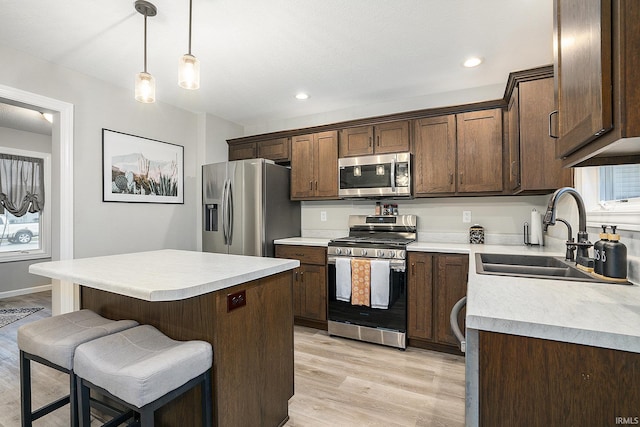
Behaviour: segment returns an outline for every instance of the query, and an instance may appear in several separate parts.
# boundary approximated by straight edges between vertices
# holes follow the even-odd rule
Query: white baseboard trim
[[[28,288],[21,289],[9,291],[0,292],[0,299],[24,295],[28,294],[41,292],[48,291],[52,291],[52,284],[47,284],[49,285],[45,285]]]

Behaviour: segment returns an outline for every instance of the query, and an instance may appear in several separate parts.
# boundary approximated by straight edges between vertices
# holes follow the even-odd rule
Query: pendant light
[[[134,5],[136,10],[137,11],[144,16],[144,71],[137,74],[135,80],[135,99],[140,102],[145,103],[151,103],[155,102],[155,78],[147,72],[147,17],[154,17],[157,13],[157,8],[151,3],[144,0],[136,0]]]
[[[200,63],[198,59],[191,54],[192,19],[192,0],[189,0],[189,38],[188,53],[182,56],[179,61],[178,80],[179,87],[194,90],[199,88],[200,80]]]

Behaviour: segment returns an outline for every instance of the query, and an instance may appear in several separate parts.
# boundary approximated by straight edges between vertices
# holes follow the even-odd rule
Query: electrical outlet
[[[471,211],[463,211],[462,216],[462,222],[465,223],[471,223],[471,217],[472,219]]]
[[[327,212],[325,211],[321,211],[320,214],[320,219],[322,222],[326,222],[327,220]]]

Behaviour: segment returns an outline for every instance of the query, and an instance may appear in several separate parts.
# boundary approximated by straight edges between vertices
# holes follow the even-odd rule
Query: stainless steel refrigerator
[[[203,251],[210,252],[274,257],[274,240],[282,238],[300,236],[301,213],[299,202],[290,201],[290,169],[264,159],[251,159],[202,165],[203,189]]]

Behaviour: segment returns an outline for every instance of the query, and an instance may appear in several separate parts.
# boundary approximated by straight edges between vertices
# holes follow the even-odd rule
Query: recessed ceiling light
[[[482,59],[478,57],[471,57],[467,59],[466,59],[464,63],[463,64],[464,67],[470,68],[475,67],[481,64],[482,63]]]
[[[309,98],[309,95],[307,93],[301,92],[295,95],[296,99],[301,100],[305,100]]]

